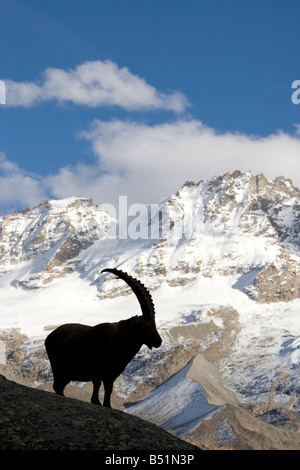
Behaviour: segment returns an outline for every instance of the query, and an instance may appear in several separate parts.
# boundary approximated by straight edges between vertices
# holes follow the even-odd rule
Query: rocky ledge
[[[0,375],[0,450],[140,450],[157,450],[194,451],[200,449],[177,438],[148,422],[120,411],[100,407],[74,399],[62,397],[49,392],[33,389],[13,382]]]

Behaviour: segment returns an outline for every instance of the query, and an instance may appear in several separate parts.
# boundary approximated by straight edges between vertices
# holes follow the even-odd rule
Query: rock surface
[[[123,412],[96,406],[73,399],[63,397],[44,391],[32,389],[12,382],[0,375],[0,450],[169,450],[194,451],[198,449],[194,446],[173,436],[154,425],[136,417],[128,415]]]

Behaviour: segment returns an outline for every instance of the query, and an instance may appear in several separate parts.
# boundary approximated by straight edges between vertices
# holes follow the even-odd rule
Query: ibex
[[[111,272],[125,281],[131,288],[139,301],[143,316],[135,316],[128,319],[113,323],[104,323],[93,326],[78,324],[65,324],[52,331],[45,340],[45,345],[52,369],[53,375],[53,389],[57,394],[64,395],[64,388],[71,381],[80,381],[84,382],[93,381],[93,392],[91,398],[92,404],[101,405],[98,395],[102,381],[105,390],[103,406],[110,407],[110,399],[115,379],[119,376],[144,344],[151,348],[158,348],[162,341],[155,324],[155,310],[151,295],[142,283],[121,270],[107,268],[100,272]]]

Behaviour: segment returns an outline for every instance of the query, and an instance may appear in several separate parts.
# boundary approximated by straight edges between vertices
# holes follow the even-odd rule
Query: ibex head
[[[101,271],[102,272],[109,272],[114,274],[125,281],[131,288],[135,294],[140,304],[142,312],[142,316],[138,317],[137,319],[140,323],[140,329],[143,343],[147,345],[151,349],[153,347],[157,348],[161,346],[162,341],[160,336],[156,328],[155,319],[155,310],[151,295],[145,286],[138,280],[132,277],[126,273],[120,270],[114,268],[112,269],[108,268]]]

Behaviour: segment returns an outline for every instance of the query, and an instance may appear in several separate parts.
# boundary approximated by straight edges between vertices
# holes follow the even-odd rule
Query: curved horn
[[[109,272],[114,274],[125,281],[131,288],[135,294],[140,304],[143,315],[145,319],[149,319],[154,320],[155,316],[155,310],[152,298],[149,292],[145,286],[138,280],[132,277],[128,274],[120,270],[113,268],[107,268],[103,270],[102,269],[101,273],[105,272]]]

